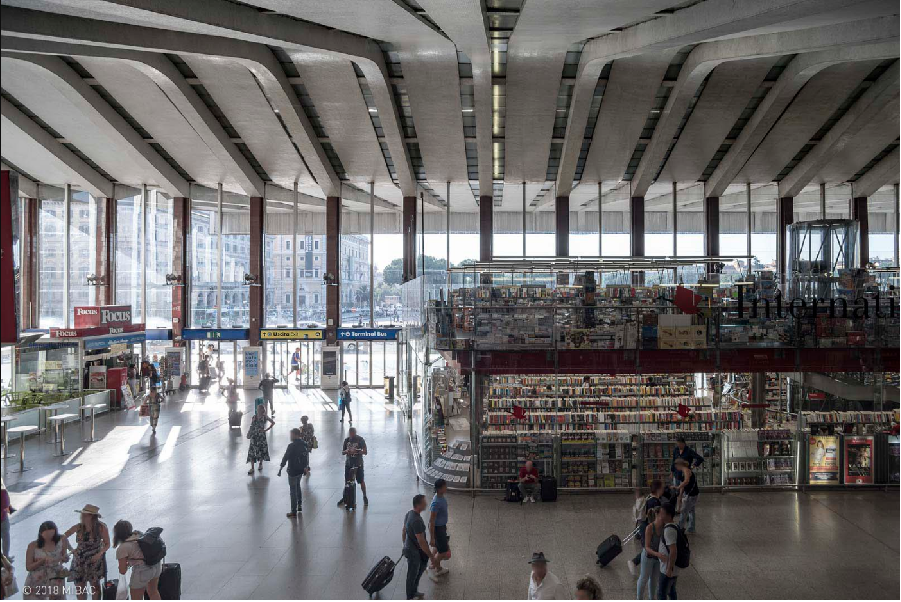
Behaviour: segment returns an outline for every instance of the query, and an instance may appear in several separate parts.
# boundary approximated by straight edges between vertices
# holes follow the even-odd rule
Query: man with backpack
[[[665,504],[657,511],[656,526],[663,531],[658,550],[660,561],[660,577],[657,594],[657,600],[670,599],[677,599],[676,584],[679,571],[689,566],[690,558],[690,552],[687,538],[683,530],[673,522],[674,509],[670,504]]]
[[[300,485],[302,477],[309,472],[309,451],[302,437],[300,429],[293,428],[290,434],[291,442],[288,446],[282,459],[280,468],[277,474],[281,476],[282,469],[287,465],[291,510],[285,515],[289,518],[296,518],[297,514],[302,511],[302,494]]]

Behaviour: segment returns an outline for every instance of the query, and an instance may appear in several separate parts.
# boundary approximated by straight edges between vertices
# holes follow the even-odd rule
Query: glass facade
[[[72,191],[69,212],[69,291],[67,313],[71,317],[74,313],[73,308],[77,306],[94,305],[96,301],[94,292],[96,288],[88,283],[88,276],[98,273],[96,262],[99,256],[97,251],[98,229],[101,225],[100,219],[103,215],[103,210],[99,203],[87,193]]]
[[[191,208],[191,227],[190,248],[188,252],[188,267],[190,274],[190,326],[198,328],[217,328],[219,253],[219,233],[218,213],[215,209],[203,208]]]
[[[342,230],[340,240],[340,290],[341,326],[349,327],[356,326],[368,326],[370,322],[370,245],[371,239],[369,210],[351,211],[344,209],[341,221]]]
[[[143,314],[142,283],[145,245],[143,239],[143,203],[140,194],[118,200],[116,204],[117,211],[116,224],[115,255],[115,304],[132,305],[134,319],[138,322]]]
[[[145,321],[148,328],[170,328],[172,324],[172,288],[166,284],[166,275],[173,273],[172,251],[174,228],[174,210],[172,198],[159,191],[153,190],[148,193],[146,204],[145,239],[144,247],[147,308],[146,307]]]
[[[222,290],[221,327],[249,327],[249,287],[244,284],[244,275],[250,273],[249,199],[245,197],[244,204],[236,207],[223,207],[221,244],[223,249],[220,254],[222,267],[221,272]]]
[[[40,240],[39,245],[40,250],[39,255],[39,327],[44,328],[65,327],[65,256],[66,252],[65,245],[65,203],[63,198],[42,198],[40,202],[39,221]]]

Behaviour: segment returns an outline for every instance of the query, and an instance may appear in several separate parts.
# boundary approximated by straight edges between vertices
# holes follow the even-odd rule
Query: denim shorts
[[[129,589],[144,589],[151,580],[159,578],[162,570],[162,561],[156,564],[151,566],[144,564],[140,564],[132,567],[132,572],[129,584]]]

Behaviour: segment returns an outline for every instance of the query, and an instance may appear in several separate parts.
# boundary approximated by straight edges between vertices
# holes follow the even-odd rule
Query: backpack
[[[677,540],[676,545],[677,557],[674,565],[679,568],[689,568],[691,553],[687,536],[684,530],[675,523],[668,523],[664,528],[664,532],[667,527],[673,527],[677,532]]]
[[[137,541],[137,543],[143,555],[146,566],[153,566],[159,563],[166,555],[166,545],[160,537],[163,528],[153,527],[146,530]]]
[[[642,522],[646,523],[650,521],[648,521],[648,512],[647,505],[649,501],[653,496],[649,494],[643,501],[638,511],[638,522]]]

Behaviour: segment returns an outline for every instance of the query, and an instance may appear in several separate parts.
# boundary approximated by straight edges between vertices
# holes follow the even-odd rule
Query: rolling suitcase
[[[615,534],[610,536],[599,545],[596,551],[597,559],[597,563],[603,567],[606,566],[622,552],[622,547],[624,543],[628,543],[631,539],[635,537],[639,530],[637,526],[623,541]]]
[[[180,599],[181,587],[181,568],[179,563],[164,563],[162,569],[158,584],[158,589],[162,600],[176,600]]]
[[[362,583],[362,587],[367,593],[371,597],[386,587],[392,581],[397,563],[387,556],[385,556],[371,569]]]
[[[551,476],[546,476],[541,478],[540,483],[540,496],[542,502],[552,502],[557,500],[557,481],[555,477]]]
[[[243,412],[236,410],[229,410],[229,428],[241,428],[241,424]]]
[[[345,485],[343,493],[343,499],[344,505],[347,510],[354,510],[356,506],[356,468],[352,468],[350,478]]]
[[[101,594],[103,600],[116,600],[117,596],[118,586],[119,579],[111,579],[113,580],[106,579],[104,583]]]

